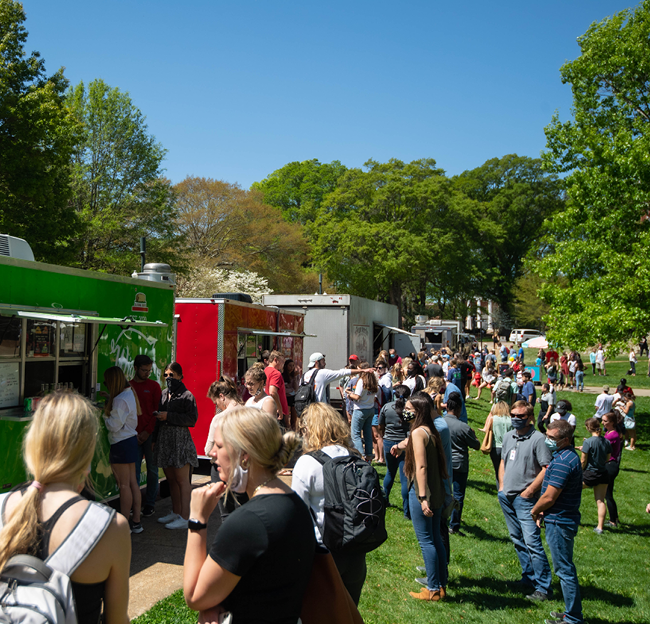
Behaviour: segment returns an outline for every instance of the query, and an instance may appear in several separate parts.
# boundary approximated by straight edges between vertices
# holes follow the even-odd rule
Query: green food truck
[[[152,378],[161,381],[163,370],[172,357],[174,300],[174,281],[147,281],[68,268],[0,255],[0,493],[26,480],[21,449],[23,437],[39,398],[57,388],[66,388],[80,393],[96,402],[105,370],[119,364],[129,380],[134,373],[133,362],[137,354],[148,354],[153,360]],[[91,474],[98,500],[118,495],[108,458],[109,446],[105,428],[103,428]],[[140,479],[146,480],[146,470]]]

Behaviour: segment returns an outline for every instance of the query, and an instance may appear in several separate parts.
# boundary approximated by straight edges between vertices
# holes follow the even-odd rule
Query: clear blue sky
[[[168,151],[165,174],[176,183],[189,175],[212,177],[248,186],[289,162],[316,158],[325,163],[336,159],[350,167],[360,167],[369,157],[382,162],[394,157],[406,161],[430,156],[451,175],[479,166],[488,159],[510,153],[537,157],[545,144],[543,129],[556,109],[564,120],[570,116],[571,95],[569,86],[560,84],[559,67],[580,54],[576,40],[591,24],[633,4],[616,0],[548,0],[541,2],[467,0],[463,2],[409,1],[223,0],[110,0],[102,3],[86,0],[24,0],[29,51],[40,50],[50,73],[62,66],[72,84],[100,78],[128,93],[147,118],[149,129]]]

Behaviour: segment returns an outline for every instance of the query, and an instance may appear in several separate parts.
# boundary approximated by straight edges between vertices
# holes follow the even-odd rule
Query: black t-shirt
[[[425,369],[425,374],[428,380],[434,377],[438,377],[443,378],[444,376],[444,372],[442,366],[436,363],[432,363],[427,365]]]
[[[223,603],[224,608],[233,613],[233,619],[237,624],[254,623],[283,624],[295,624],[299,618],[305,589],[309,580],[315,548],[315,538],[312,520],[308,509],[297,493],[258,495],[233,512],[221,526],[210,549],[211,558],[226,570],[242,578]]]
[[[471,375],[474,368],[471,364],[466,361],[462,361],[459,365],[461,376],[461,389],[466,385],[468,379]]]

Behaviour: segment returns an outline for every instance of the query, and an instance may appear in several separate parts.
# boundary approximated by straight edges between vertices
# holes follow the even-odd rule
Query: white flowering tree
[[[263,295],[270,294],[274,291],[269,287],[267,279],[252,271],[238,271],[207,267],[197,267],[190,272],[187,277],[179,276],[177,284],[177,297],[210,297],[216,293],[244,293],[250,295],[255,303],[261,303]]]

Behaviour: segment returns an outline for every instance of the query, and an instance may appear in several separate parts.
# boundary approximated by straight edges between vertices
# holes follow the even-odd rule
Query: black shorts
[[[593,487],[602,484],[609,484],[609,475],[605,470],[601,471],[585,470],[583,473],[583,483],[588,487]]]
[[[291,407],[295,405],[295,395],[289,395],[286,397],[288,406]]]
[[[136,463],[139,459],[139,451],[138,447],[137,436],[133,436],[114,444],[110,445],[109,460],[111,464],[123,464]]]

